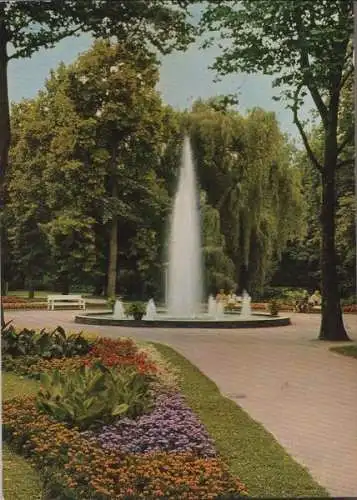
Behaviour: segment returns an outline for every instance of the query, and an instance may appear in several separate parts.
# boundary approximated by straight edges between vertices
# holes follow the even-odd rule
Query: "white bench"
[[[51,295],[47,297],[47,309],[50,310],[54,310],[56,304],[57,305],[64,306],[75,305],[79,307],[81,309],[85,310],[86,306],[85,301],[80,295]]]

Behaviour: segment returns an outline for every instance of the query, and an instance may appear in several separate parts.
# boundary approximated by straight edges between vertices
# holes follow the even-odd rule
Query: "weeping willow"
[[[200,102],[191,112],[191,133],[200,180],[206,192],[209,203],[219,210],[222,234],[225,236],[227,256],[233,261],[238,285],[242,279],[242,265],[246,270],[249,290],[261,290],[269,279],[288,242],[297,238],[301,238],[304,232],[305,211],[299,170],[293,166],[290,147],[279,128],[274,114],[258,109],[253,110],[245,117],[231,109],[217,111],[208,104]]]

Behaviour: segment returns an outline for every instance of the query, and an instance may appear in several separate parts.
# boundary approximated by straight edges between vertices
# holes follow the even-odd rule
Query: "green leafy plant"
[[[11,371],[16,373],[20,375],[27,375],[31,366],[36,365],[41,358],[41,357],[36,355],[32,356],[19,356],[15,357],[9,354],[5,354],[2,358],[2,369],[5,371]]]
[[[116,303],[116,298],[114,297],[108,297],[107,301],[107,305],[109,309],[113,310],[114,309],[115,301]]]
[[[95,424],[108,422],[123,415],[135,417],[151,407],[150,377],[137,372],[133,369],[127,369],[117,372],[112,369],[107,368],[99,362],[94,365],[81,367],[69,377],[57,370],[51,373],[42,374],[40,378],[42,387],[38,394],[36,402],[39,410],[48,414],[60,421],[64,421],[73,426],[77,426],[81,429],[86,429]]]
[[[2,343],[1,350],[3,356],[8,355],[15,357],[24,356],[39,356],[46,358],[72,357],[78,355],[84,355],[88,353],[92,347],[93,342],[83,337],[81,333],[67,336],[63,328],[59,326],[51,332],[48,332],[44,329],[39,332],[34,330],[24,329],[19,332],[8,322],[2,330]]]
[[[135,320],[141,320],[146,311],[146,305],[142,302],[132,302],[126,309],[126,313],[133,316]]]
[[[36,353],[35,341],[34,336],[34,331],[25,328],[21,332],[17,333],[11,321],[6,324],[2,330],[1,338],[2,342],[1,347],[2,355],[8,354],[14,356],[22,356]]]
[[[280,305],[278,301],[274,299],[272,299],[268,304],[267,306],[268,310],[272,317],[273,316],[278,316],[279,311],[280,309]]]

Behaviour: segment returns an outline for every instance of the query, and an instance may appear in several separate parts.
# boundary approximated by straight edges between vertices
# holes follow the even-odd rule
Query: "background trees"
[[[296,0],[288,3],[277,0],[264,0],[258,3],[249,0],[216,2],[209,0],[202,22],[203,27],[219,31],[222,38],[230,38],[233,42],[222,47],[222,53],[216,60],[215,67],[221,75],[237,71],[258,72],[277,75],[274,85],[283,87],[283,93],[293,112],[294,121],[300,133],[310,161],[321,175],[322,197],[320,216],[321,232],[321,264],[322,318],[319,338],[327,340],[348,340],[343,323],[339,298],[336,247],[335,243],[336,231],[335,219],[336,211],[336,171],[345,164],[352,164],[352,159],[343,157],[350,133],[343,137],[339,135],[339,116],[341,93],[352,72],[352,48],[351,39],[353,31],[352,0],[338,0],[315,2],[311,0]],[[323,152],[321,160],[312,147],[299,116],[299,109],[307,93],[311,96],[320,119],[323,142]]]
[[[157,69],[152,56],[146,52],[102,41],[97,43],[73,65],[67,68],[62,66],[52,74],[43,92],[28,107],[37,110],[36,116],[22,111],[13,142],[9,191],[12,196],[8,209],[16,221],[12,230],[14,244],[21,230],[17,221],[18,215],[25,217],[23,204],[18,206],[16,214],[14,200],[31,195],[37,224],[37,234],[45,233],[52,258],[53,275],[63,291],[67,291],[74,278],[82,283],[91,282],[96,275],[108,276],[108,295],[115,295],[117,256],[124,253],[118,250],[118,236],[121,230],[125,233],[132,231],[129,223],[144,224],[148,213],[153,212],[149,203],[166,203],[165,194],[157,181],[154,167],[158,164],[161,150],[161,115],[163,108],[160,98],[154,90],[157,74]],[[36,211],[41,200],[46,209],[40,220]],[[39,180],[33,184],[31,178],[33,169],[39,173]],[[15,116],[19,115],[22,105],[15,107]],[[29,183],[24,186],[21,178],[28,177]],[[126,246],[123,251],[130,254],[130,249]],[[101,267],[106,261],[109,269]]]
[[[217,108],[215,99],[204,102],[200,101],[195,104],[188,119],[201,183],[207,194],[208,202],[220,212],[221,230],[226,242],[227,253],[235,267],[235,281],[241,290],[246,288],[253,292],[260,291],[267,282],[288,241],[303,235],[305,217],[299,172],[291,162],[291,155],[288,143],[279,130],[274,114],[258,109],[251,111],[245,119],[231,107],[223,109]]]
[[[202,191],[201,199],[207,292],[213,293],[220,288],[247,287],[251,290],[261,290],[271,274],[287,241],[300,235],[304,210],[298,173],[291,163],[289,146],[280,131],[273,115],[257,109],[244,118],[227,103],[217,99],[196,103],[191,112],[179,113],[164,105],[154,89],[158,73],[155,57],[144,48],[98,40],[92,48],[68,67],[61,65],[53,72],[37,98],[13,106],[13,141],[8,179],[8,218],[11,222],[9,241],[13,265],[28,284],[45,281],[45,275],[52,276],[52,285],[65,293],[75,285],[89,286],[110,296],[117,292],[132,296],[162,296],[163,275],[162,264],[165,257],[168,218],[177,181],[183,133],[190,130]],[[249,269],[244,276],[243,264]]]
[[[187,10],[192,0],[180,0],[173,5],[170,0],[137,0],[130,2],[119,0],[114,3],[110,0],[71,0],[64,2],[53,0],[42,2],[29,2],[21,0],[6,0],[0,4],[0,208],[3,208],[5,196],[4,181],[6,173],[11,136],[9,108],[7,67],[11,59],[28,57],[41,48],[53,47],[56,43],[65,37],[85,32],[91,32],[95,37],[114,38],[118,41],[130,42],[142,47],[149,44],[165,54],[174,48],[183,50],[193,39],[194,28],[188,21]],[[4,283],[5,267],[9,265],[5,252],[6,246],[6,218],[2,217],[0,229],[1,263],[1,289],[5,290]],[[4,326],[3,308],[1,304],[1,322]]]
[[[295,150],[280,131],[275,116],[260,109],[251,110],[245,117],[238,113],[231,95],[194,103],[193,109],[181,114],[164,105],[154,89],[158,73],[157,59],[145,44],[150,40],[162,50],[187,42],[191,27],[182,24],[185,1],[171,19],[173,32],[166,31],[161,23],[159,3],[151,1],[152,11],[142,13],[146,20],[138,23],[138,32],[128,30],[121,1],[107,19],[100,18],[100,11],[91,11],[91,19],[85,29],[92,29],[94,17],[98,21],[95,33],[107,35],[71,66],[61,66],[51,73],[44,90],[34,99],[15,105],[12,113],[13,139],[10,170],[7,175],[9,204],[5,215],[9,225],[8,243],[12,261],[7,265],[9,279],[25,282],[30,290],[38,282],[45,284],[51,276],[53,286],[63,291],[80,284],[111,295],[118,291],[129,296],[157,296],[161,292],[167,220],[175,188],[183,133],[188,130],[192,139],[202,191],[203,236],[208,290],[237,285],[257,294],[270,282],[316,288],[320,280],[317,252],[327,233],[320,230],[319,206],[325,195],[320,171],[327,160],[327,130],[336,110],[334,92],[338,92],[338,171],[336,175],[337,203],[332,207],[337,219],[337,271],[346,294],[351,293],[353,282],[349,279],[354,262],[353,197],[350,162],[352,151],[351,79],[349,75],[349,45],[345,46],[346,65],[341,69],[335,56],[330,71],[311,64],[325,57],[327,49],[317,46],[322,27],[327,29],[330,6],[296,2],[291,13],[281,3],[271,0],[262,14],[252,2],[243,2],[239,12],[230,1],[223,10],[210,2],[203,21],[208,27],[217,22],[229,31],[240,26],[243,35],[239,45],[225,51],[216,64],[220,72],[227,72],[241,67],[249,70],[282,71],[276,84],[289,84],[286,94],[306,147],[305,153]],[[303,130],[297,113],[305,87],[314,94],[320,114],[327,110],[331,117],[309,135]],[[331,37],[339,33],[345,42],[344,22],[349,23],[349,12],[337,0],[332,4],[336,14],[331,20]],[[28,55],[19,48],[32,40],[27,31],[38,9],[27,11],[27,3],[23,15],[25,39],[17,41],[18,56]],[[21,9],[16,3],[7,7],[7,26],[16,21]],[[45,15],[42,28],[43,43],[50,43],[49,24]],[[107,33],[115,35],[115,18],[120,10],[123,31],[109,39]],[[300,59],[306,49],[313,56],[308,69]],[[264,46],[268,38],[254,42],[256,35],[266,31],[273,45]],[[321,16],[322,24],[312,39],[309,31]],[[328,282],[330,302],[335,296],[334,279]],[[328,50],[342,51],[342,45],[333,41]],[[341,71],[340,89],[330,87]],[[254,17],[257,31],[247,28],[250,17]],[[272,18],[278,34],[269,31]],[[290,51],[298,56],[299,66],[291,57]],[[291,50],[280,44],[281,35]],[[73,18],[68,25],[78,30]],[[86,8],[79,2],[73,8]],[[107,2],[95,2],[98,8]],[[305,36],[305,50],[300,46]],[[297,32],[298,42],[291,35]]]

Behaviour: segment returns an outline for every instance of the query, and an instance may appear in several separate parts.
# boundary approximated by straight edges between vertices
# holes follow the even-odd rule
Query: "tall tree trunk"
[[[8,162],[8,154],[10,143],[10,127],[9,104],[8,93],[7,70],[8,57],[7,54],[7,34],[5,24],[5,18],[4,7],[0,7],[0,168],[1,190],[1,208],[3,207],[4,197],[4,180]]]
[[[247,292],[248,288],[248,269],[247,265],[243,262],[241,265],[240,270],[240,280],[239,287],[240,293],[242,296],[243,291],[246,290]]]
[[[350,340],[347,334],[343,323],[339,292],[338,278],[336,265],[337,261],[335,242],[335,215],[337,148],[337,112],[331,113],[329,127],[325,134],[324,167],[322,171],[322,196],[321,219],[322,238],[321,255],[321,275],[322,297],[322,314],[319,339],[331,341],[343,341]]]
[[[113,213],[112,218],[110,231],[109,252],[108,274],[107,293],[107,297],[115,297],[116,293],[117,267],[118,240],[118,217],[116,213]],[[117,186],[116,181],[117,180],[113,179],[112,190],[112,195],[113,199],[117,199]]]
[[[94,287],[94,295],[97,296],[101,296],[103,292],[103,284],[102,282],[98,282]]]
[[[28,297],[29,299],[33,299],[35,295],[34,285],[32,279],[28,280]]]
[[[69,277],[68,273],[63,273],[60,277],[59,284],[59,288],[61,293],[65,295],[68,295],[70,291],[70,286]]]
[[[8,57],[7,56],[7,34],[5,24],[5,13],[4,6],[0,6],[0,209],[3,210],[4,204],[4,183],[5,175],[8,163],[8,154],[10,142],[10,125],[9,106],[8,93],[7,70]],[[6,260],[6,257],[4,249],[5,235],[4,221],[2,220],[0,224],[0,263],[1,285],[1,292],[5,290],[4,272]],[[5,325],[3,305],[1,300],[1,327]]]

